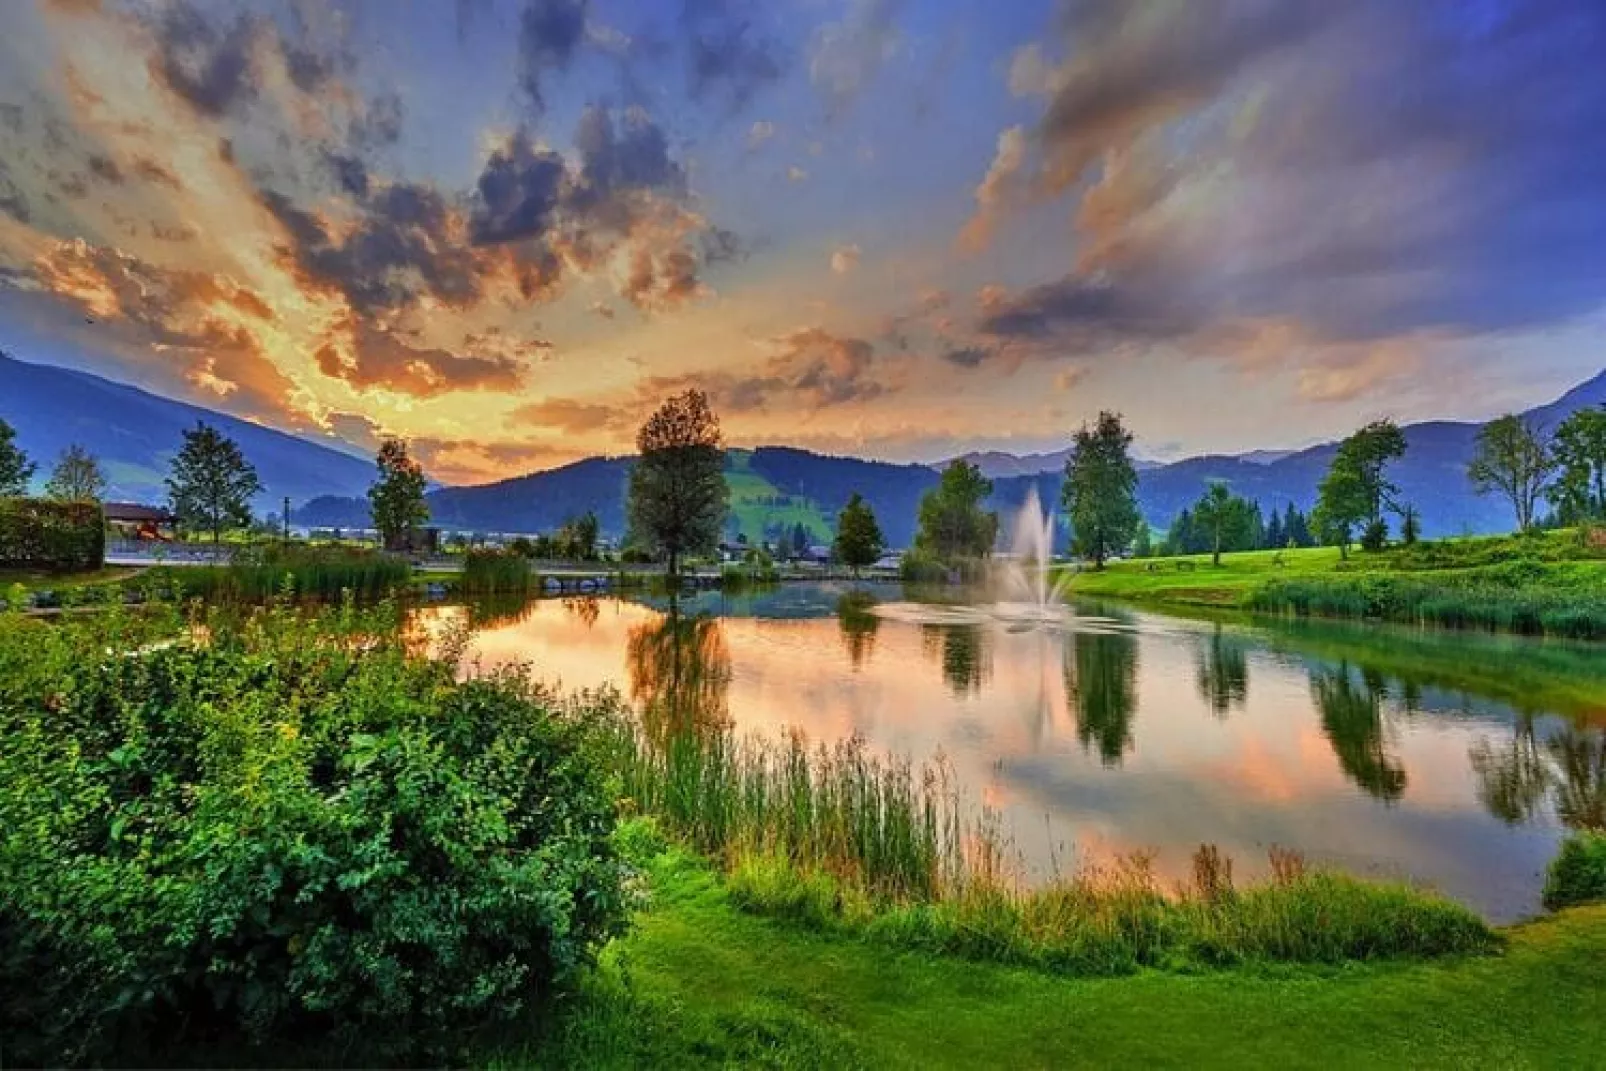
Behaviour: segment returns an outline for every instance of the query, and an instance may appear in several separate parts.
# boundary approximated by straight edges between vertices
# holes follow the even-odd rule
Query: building
[[[175,538],[176,516],[164,508],[134,503],[108,502],[103,504],[103,512],[107,526],[115,537],[123,539],[170,542]]]

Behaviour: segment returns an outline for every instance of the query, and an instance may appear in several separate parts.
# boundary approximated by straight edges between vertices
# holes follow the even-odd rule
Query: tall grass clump
[[[466,552],[459,590],[466,594],[477,595],[508,595],[525,594],[535,589],[538,579],[524,556],[515,553],[489,549],[474,549]]]
[[[140,579],[141,590],[160,595],[254,602],[259,602],[288,593],[303,597],[336,600],[348,593],[366,601],[376,601],[408,583],[412,575],[411,565],[401,557],[370,549],[336,546],[274,545],[240,550],[226,566],[200,566],[154,570],[157,575]]]
[[[1548,869],[1543,898],[1546,907],[1554,909],[1588,903],[1606,902],[1606,831],[1576,831],[1566,839]]]
[[[777,741],[737,737],[728,729],[652,740],[638,729],[624,729],[615,763],[633,804],[691,847],[723,863],[732,899],[746,909],[886,944],[1000,962],[1032,964],[1073,974],[1114,974],[1141,968],[1265,961],[1324,962],[1483,950],[1496,940],[1485,924],[1467,908],[1410,886],[1372,883],[1340,874],[1307,870],[1297,855],[1273,852],[1271,882],[1240,890],[1233,883],[1230,861],[1208,845],[1196,856],[1193,882],[1167,890],[1155,876],[1149,856],[1134,856],[1028,889],[1007,864],[1007,844],[995,815],[968,817],[941,764],[916,771],[908,762],[874,758],[859,739],[813,748],[795,732]]]
[[[1273,581],[1249,594],[1247,609],[1292,615],[1376,619],[1407,623],[1579,639],[1606,639],[1606,594],[1598,574],[1585,566],[1557,566],[1534,560],[1519,560],[1491,566],[1440,573],[1429,579],[1380,573]]]
[[[0,621],[0,1054],[7,1064],[161,1063],[165,1052],[245,1049],[294,1040],[328,1042],[350,1062],[457,1061],[467,1032],[541,1008],[567,989],[627,916],[624,872],[611,839],[615,810],[592,712],[558,702],[517,675],[460,680],[454,658],[425,659],[387,607],[363,613],[350,601],[340,610],[216,609],[186,624],[170,608],[135,617],[118,608],[49,625],[3,614]]]

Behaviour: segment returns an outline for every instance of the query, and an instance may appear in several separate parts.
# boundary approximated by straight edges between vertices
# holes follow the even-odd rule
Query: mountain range
[[[111,482],[109,498],[155,502],[164,496],[162,477],[185,429],[204,419],[237,440],[266,487],[255,504],[260,511],[274,509],[288,495],[296,521],[310,525],[354,527],[367,524],[366,489],[373,476],[372,463],[338,446],[315,442],[82,372],[22,362],[0,354],[0,416],[16,427],[19,445],[45,469],[68,444],[79,443],[102,460]],[[727,474],[732,500],[731,527],[755,539],[800,525],[815,539],[828,539],[834,517],[851,493],[859,492],[871,503],[892,546],[911,542],[920,498],[938,479],[940,465],[901,464],[826,455],[781,445],[729,451]],[[428,495],[433,520],[444,527],[503,532],[550,531],[572,516],[594,509],[605,533],[619,535],[624,528],[629,457],[596,457],[483,485],[437,488]],[[1235,492],[1270,508],[1313,507],[1318,483],[1337,447],[1329,442],[1297,451],[1261,450],[1230,456],[1202,456],[1169,463],[1140,462],[1139,501],[1146,520],[1162,529],[1213,480],[1225,480]],[[1464,474],[1481,424],[1434,420],[1404,426],[1408,454],[1390,468],[1390,477],[1420,512],[1425,536],[1506,530],[1512,522],[1504,501],[1474,495]],[[992,507],[1013,511],[1034,488],[1044,502],[1057,502],[1066,450],[1022,456],[993,452],[968,456],[993,479]],[[1523,414],[1552,429],[1576,409],[1606,404],[1605,370],[1557,400]]]

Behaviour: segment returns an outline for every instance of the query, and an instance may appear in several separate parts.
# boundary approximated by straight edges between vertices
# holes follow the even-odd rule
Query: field
[[[725,478],[730,491],[730,513],[735,518],[739,531],[755,547],[764,540],[766,526],[781,525],[789,536],[796,524],[801,523],[810,532],[810,539],[829,544],[833,525],[813,500],[788,495],[750,467],[750,452],[732,449],[728,451]]]
[[[651,864],[654,905],[640,917],[637,930],[607,951],[602,968],[552,1034],[537,1041],[507,1041],[486,1051],[489,1066],[608,1067],[766,1066],[770,1067],[1359,1066],[1588,1066],[1598,1063],[1606,1032],[1597,1007],[1606,983],[1606,908],[1578,909],[1511,930],[1502,956],[1328,968],[1241,969],[1193,975],[1149,972],[1123,978],[1086,980],[915,953],[898,954],[850,939],[825,936],[739,911],[709,869],[686,855],[670,852]]]

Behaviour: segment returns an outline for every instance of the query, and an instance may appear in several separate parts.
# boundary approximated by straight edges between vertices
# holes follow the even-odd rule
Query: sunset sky
[[[437,479],[474,482],[628,448],[644,412],[685,384],[708,389],[733,444],[787,443],[879,458],[931,460],[972,448],[1052,449],[1102,407],[1124,411],[1147,457],[1306,444],[1374,418],[1482,417],[1548,400],[1606,363],[1606,4],[1596,0],[767,0],[349,0],[344,4],[10,0],[0,5],[0,346],[22,359],[83,368],[280,427],[369,449],[381,433],[409,436]]]

